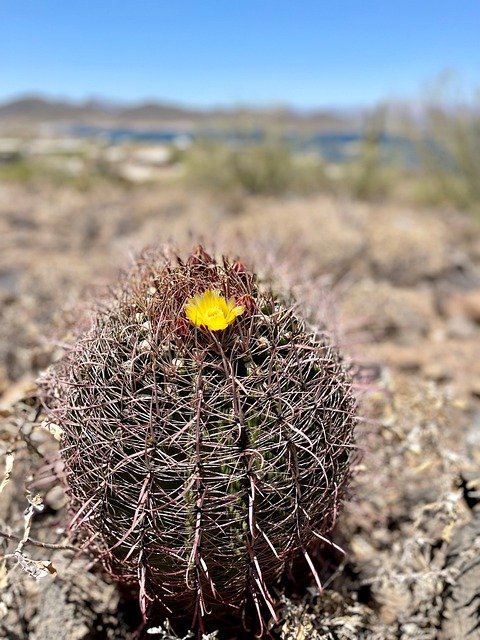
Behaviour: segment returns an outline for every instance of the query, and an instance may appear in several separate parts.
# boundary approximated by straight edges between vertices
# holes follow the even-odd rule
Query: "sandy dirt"
[[[169,185],[128,188],[113,184],[83,192],[68,186],[0,184],[0,445],[4,468],[12,471],[0,497],[0,538],[6,558],[1,572],[0,637],[10,640],[73,640],[134,638],[139,619],[135,602],[109,582],[66,535],[67,517],[64,493],[54,475],[58,469],[58,440],[41,426],[41,417],[35,399],[35,378],[60,354],[80,305],[85,305],[94,289],[112,280],[142,246],[175,240],[179,246],[191,248],[200,238],[219,252],[238,255],[280,286],[292,288],[304,313],[314,321],[327,322],[359,370],[356,376],[362,416],[357,436],[360,453],[350,493],[333,538],[346,552],[322,572],[327,576],[324,592],[320,597],[312,584],[291,581],[284,597],[281,623],[272,633],[284,639],[480,639],[480,616],[478,554],[480,543],[480,224],[471,218],[450,211],[416,210],[394,204],[365,204],[324,197],[284,200],[248,198],[234,215],[222,202]],[[169,630],[145,637],[173,637]],[[22,544],[26,526],[29,540]]]

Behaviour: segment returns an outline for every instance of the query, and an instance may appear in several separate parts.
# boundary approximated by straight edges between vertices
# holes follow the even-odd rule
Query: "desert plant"
[[[417,138],[419,153],[424,173],[423,188],[424,199],[435,204],[452,204],[462,210],[480,210],[480,118],[476,110],[455,111],[441,105],[432,105],[427,108],[423,130]]]
[[[185,153],[186,180],[190,184],[213,192],[220,195],[230,194],[259,195],[282,195],[286,193],[302,194],[317,192],[325,188],[326,181],[323,164],[316,158],[299,156],[292,152],[286,144],[274,139],[255,144],[246,144],[235,147],[206,141],[198,142]]]
[[[422,203],[437,205],[451,205],[461,210],[480,212],[480,117],[479,112],[480,92],[466,89],[455,72],[445,70],[426,91],[421,101],[422,109],[420,114],[407,111],[404,115],[404,126],[407,134],[414,143],[417,154],[417,170],[419,179],[416,194],[418,200]]]
[[[388,156],[385,147],[386,124],[388,112],[386,107],[381,105],[366,117],[362,130],[362,135],[358,155],[354,160],[346,163],[343,169],[343,178],[341,184],[349,194],[358,199],[372,201],[385,198],[392,189],[394,183],[399,181],[401,177],[394,158]]]
[[[50,420],[64,430],[62,450],[74,527],[87,537],[86,545],[97,551],[108,571],[120,581],[138,585],[144,613],[157,601],[174,614],[192,615],[194,626],[201,629],[208,613],[252,611],[261,627],[266,616],[275,616],[276,602],[271,590],[289,562],[300,553],[314,570],[307,547],[316,539],[324,539],[334,523],[349,475],[355,422],[355,403],[344,363],[324,331],[309,329],[292,306],[259,284],[240,262],[216,261],[200,248],[185,260],[154,251],[146,252],[108,297],[98,304],[90,327],[43,379]]]
[[[201,141],[189,150],[186,156],[186,172],[187,180],[195,186],[206,188],[215,192],[222,193],[236,189],[248,194],[278,194],[287,191],[291,185],[292,163],[292,158],[289,151],[285,146],[278,143],[264,143],[232,147],[226,144],[217,143],[206,141]]]

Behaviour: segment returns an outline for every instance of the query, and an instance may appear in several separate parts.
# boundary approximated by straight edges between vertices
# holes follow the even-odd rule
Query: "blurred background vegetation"
[[[480,92],[468,103],[459,99],[460,91],[452,91],[448,82],[438,88],[414,108],[397,103],[384,103],[363,114],[358,131],[352,137],[332,134],[325,136],[338,147],[334,154],[314,145],[316,131],[304,127],[300,130],[276,123],[275,118],[266,116],[260,123],[254,118],[237,118],[233,136],[231,121],[197,125],[194,136],[184,136],[160,143],[123,132],[123,137],[113,141],[94,135],[65,140],[50,141],[39,147],[34,135],[23,134],[18,138],[0,139],[0,180],[29,183],[49,182],[55,185],[66,183],[87,190],[103,183],[114,182],[127,188],[160,181],[210,193],[224,203],[231,212],[240,211],[245,196],[306,196],[320,192],[367,201],[393,200],[414,205],[451,207],[480,216]]]

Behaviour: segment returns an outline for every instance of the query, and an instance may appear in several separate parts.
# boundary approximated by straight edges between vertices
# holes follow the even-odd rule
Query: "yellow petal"
[[[244,306],[235,306],[235,300],[232,296],[228,301],[217,291],[208,289],[202,294],[197,294],[187,301],[184,308],[187,318],[195,325],[201,327],[205,327],[214,331],[223,330],[233,322],[237,316],[244,312]]]

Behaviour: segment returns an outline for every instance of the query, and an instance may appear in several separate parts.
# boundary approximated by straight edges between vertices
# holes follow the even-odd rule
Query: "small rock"
[[[354,554],[357,561],[362,562],[370,562],[375,558],[376,554],[376,550],[363,536],[358,535],[353,537],[350,545],[351,549]]]
[[[480,519],[478,515],[473,521],[456,531],[452,541],[446,563],[446,568],[454,571],[454,578],[448,586],[445,594],[444,609],[442,619],[442,627],[438,636],[440,640],[449,640],[453,638],[478,638],[478,585],[480,581],[480,565],[478,560],[480,533]]]
[[[58,511],[64,507],[66,503],[66,497],[64,492],[61,487],[57,485],[53,487],[47,493],[45,497],[45,503],[53,509],[53,510]]]

